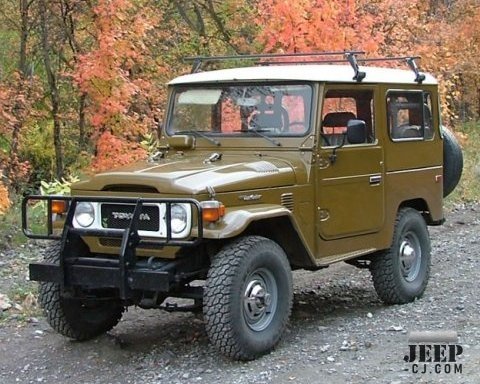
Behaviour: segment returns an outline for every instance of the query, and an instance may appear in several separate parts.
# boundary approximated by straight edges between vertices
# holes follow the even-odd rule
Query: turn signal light
[[[66,212],[67,212],[67,202],[63,200],[53,200],[52,199],[51,204],[52,213],[57,214],[62,214]]]
[[[215,222],[225,215],[225,206],[220,202],[214,200],[210,201],[205,201],[200,203],[202,210],[202,217],[205,222]]]

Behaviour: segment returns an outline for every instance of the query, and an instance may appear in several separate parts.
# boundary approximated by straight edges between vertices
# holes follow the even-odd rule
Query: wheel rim
[[[278,290],[276,281],[274,275],[267,269],[262,268],[256,270],[248,276],[244,285],[243,304],[243,315],[247,325],[250,329],[257,332],[262,331],[268,327],[273,320],[277,306],[278,300]]]
[[[420,242],[416,234],[412,232],[408,232],[403,238],[400,244],[399,254],[401,271],[403,278],[408,282],[413,282],[418,276],[420,271],[422,255],[421,247]]]

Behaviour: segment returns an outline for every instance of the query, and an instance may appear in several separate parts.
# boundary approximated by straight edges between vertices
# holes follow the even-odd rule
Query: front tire
[[[410,302],[422,296],[428,283],[430,269],[431,249],[429,235],[425,221],[418,211],[411,208],[403,208],[397,214],[392,245],[389,249],[376,256],[372,261],[370,268],[375,289],[379,297],[387,304],[402,304]]]
[[[230,358],[240,360],[251,360],[271,351],[279,341],[286,327],[290,315],[293,299],[292,276],[288,260],[282,248],[271,240],[257,236],[246,236],[238,239],[228,244],[213,258],[204,289],[204,315],[207,333],[213,345]]]
[[[43,309],[48,322],[53,329],[64,336],[81,341],[91,339],[100,335],[110,330],[120,321],[124,308],[119,304],[117,300],[104,300],[91,298],[87,301],[76,298],[67,298],[62,295],[61,288],[59,284],[48,282],[41,282],[39,286],[39,303]],[[45,261],[58,264],[60,256],[60,244],[54,244],[45,251]]]

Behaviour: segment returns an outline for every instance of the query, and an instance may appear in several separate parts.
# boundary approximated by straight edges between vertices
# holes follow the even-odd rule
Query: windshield
[[[170,135],[179,134],[194,134],[200,132],[209,136],[247,136],[258,137],[260,132],[263,136],[302,136],[308,132],[310,124],[310,117],[312,94],[310,85],[298,84],[296,85],[230,85],[207,87],[177,87],[173,94],[173,104],[167,130]]]

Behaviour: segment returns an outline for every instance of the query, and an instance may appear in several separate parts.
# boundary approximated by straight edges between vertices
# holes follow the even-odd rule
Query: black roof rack
[[[203,64],[205,63],[218,62],[232,60],[265,60],[256,63],[259,65],[270,65],[287,64],[312,63],[312,61],[305,62],[292,60],[287,62],[269,61],[268,60],[283,58],[298,58],[334,56],[344,56],[349,55],[354,56],[364,54],[366,53],[362,51],[327,51],[323,52],[294,53],[274,54],[259,54],[237,55],[209,56],[201,56],[185,57],[183,62],[192,62],[192,66],[191,73],[195,73],[200,71]],[[322,60],[321,63],[330,63],[333,61],[327,60]],[[339,63],[340,60],[336,59]]]
[[[405,61],[410,68],[414,72],[415,76],[414,81],[420,84],[427,78],[424,73],[420,72],[415,60],[421,59],[421,56],[399,56],[397,57],[371,58],[361,58],[357,60],[363,63],[371,62],[400,61]]]
[[[204,64],[215,62],[234,60],[256,60],[256,65],[266,66],[271,65],[298,64],[328,64],[348,62],[352,67],[354,71],[354,75],[353,79],[360,83],[366,76],[366,72],[360,70],[359,63],[394,61],[405,61],[415,75],[415,81],[420,84],[425,80],[426,76],[420,72],[415,60],[420,59],[420,56],[411,56],[368,58],[359,58],[358,55],[362,55],[366,53],[362,51],[328,51],[324,52],[293,53],[277,54],[259,54],[237,55],[209,56],[193,56],[183,58],[184,62],[192,62],[192,66],[191,73],[199,72]],[[312,60],[294,60],[297,58],[302,58],[329,57],[331,56],[339,56],[343,58]],[[274,59],[293,59],[293,60],[279,61]]]

